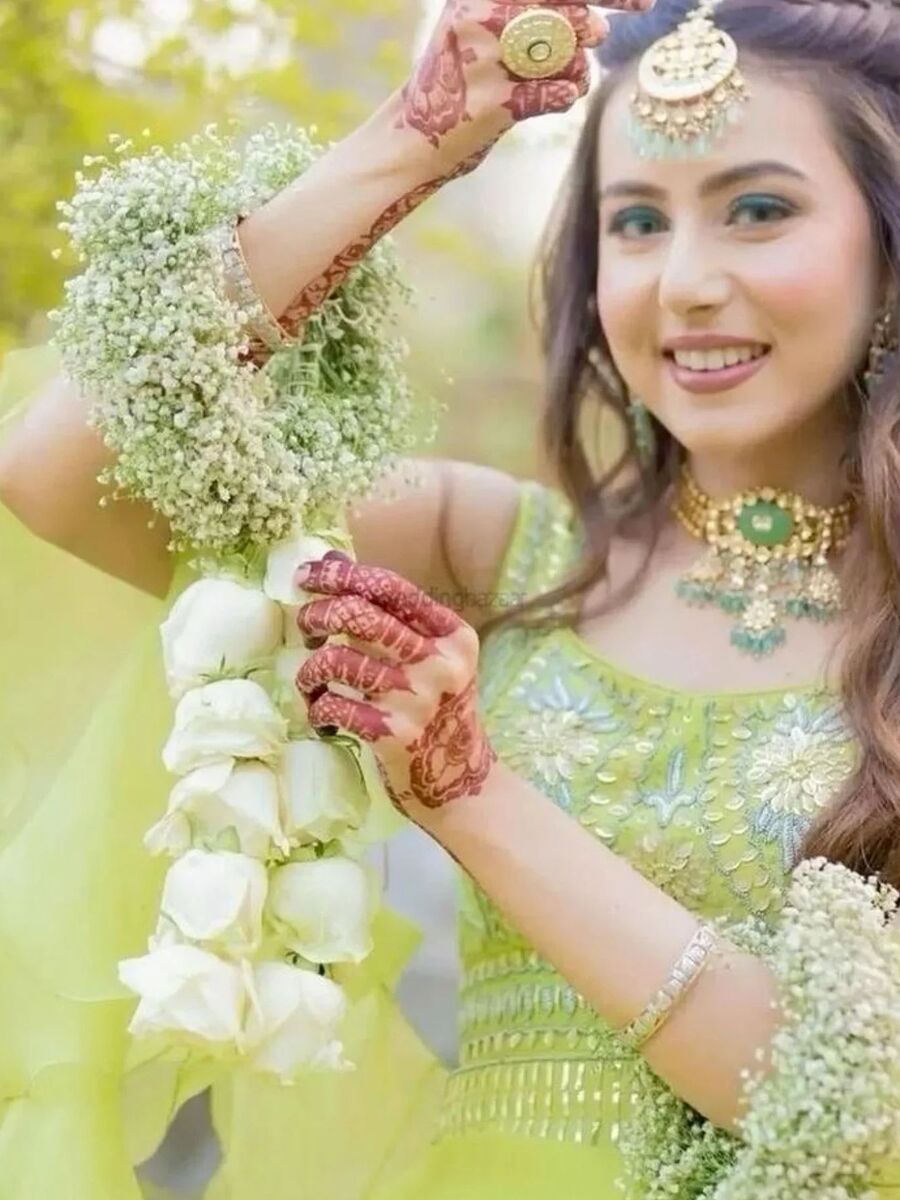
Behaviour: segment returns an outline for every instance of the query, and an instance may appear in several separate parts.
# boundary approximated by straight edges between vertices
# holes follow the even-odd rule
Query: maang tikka
[[[675,29],[652,44],[641,57],[638,70],[638,88],[632,93],[627,133],[641,157],[680,158],[700,156],[708,152],[712,144],[739,115],[739,106],[749,98],[750,93],[739,68],[737,46],[732,38],[713,23],[712,14],[719,0],[700,0]]]

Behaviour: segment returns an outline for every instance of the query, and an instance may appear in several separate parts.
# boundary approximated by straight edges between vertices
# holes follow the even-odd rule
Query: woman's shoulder
[[[495,605],[494,594],[500,582],[504,560],[519,519],[523,483],[504,470],[459,460],[447,460],[445,464],[447,485],[443,527],[443,544],[450,569],[458,587],[450,603],[468,620],[476,626],[486,619]]]
[[[363,502],[351,506],[347,521],[360,559],[394,569],[477,627],[507,604],[515,604],[524,594],[544,590],[544,577],[568,541],[572,520],[569,506],[560,490],[537,481],[518,478],[503,470],[454,458],[407,459]]]
[[[500,470],[455,460],[450,463],[446,529],[447,553],[455,574],[465,586],[467,604],[481,620],[496,613],[497,608],[514,603],[551,585],[565,563],[575,525],[573,509],[560,489],[536,480],[517,478]]]

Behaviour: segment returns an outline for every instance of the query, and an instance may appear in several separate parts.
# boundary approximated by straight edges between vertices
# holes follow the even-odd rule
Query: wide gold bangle
[[[677,1004],[702,974],[718,944],[716,933],[710,926],[701,925],[673,966],[666,981],[650,1000],[639,1016],[620,1032],[621,1039],[632,1049],[639,1049],[662,1025],[669,1017]]]
[[[245,216],[238,216],[235,220],[219,227],[213,234],[222,257],[227,288],[248,318],[246,327],[251,339],[268,351],[272,352],[294,343],[297,339],[291,336],[271,311],[257,291],[250,275],[239,238],[239,227]]]

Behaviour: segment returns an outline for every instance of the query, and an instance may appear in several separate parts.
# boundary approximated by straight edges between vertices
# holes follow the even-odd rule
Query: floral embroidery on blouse
[[[785,713],[775,719],[766,737],[747,745],[744,766],[745,777],[754,790],[757,807],[750,824],[750,832],[762,840],[780,843],[783,863],[787,871],[795,862],[803,838],[816,815],[836,793],[854,766],[856,745],[840,706],[835,704],[816,711],[793,695],[785,698]]]
[[[599,735],[615,731],[620,724],[608,708],[589,695],[576,693],[569,685],[571,681],[559,663],[532,685],[530,672],[523,674],[522,708],[512,714],[503,727],[504,757],[515,766],[519,766],[542,791],[565,809],[571,809],[573,801],[571,786],[576,769],[597,762],[599,750]]]
[[[698,856],[696,842],[688,838],[672,842],[656,831],[648,831],[638,838],[629,848],[628,859],[638,872],[677,901],[692,911],[699,912],[703,910],[709,891],[709,868],[707,860]]]

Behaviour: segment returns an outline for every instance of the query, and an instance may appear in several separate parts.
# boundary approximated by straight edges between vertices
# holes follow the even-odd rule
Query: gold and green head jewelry
[[[627,133],[641,157],[668,158],[686,158],[704,155],[729,124],[738,119],[740,105],[751,96],[739,68],[737,46],[732,38],[714,24],[711,14],[719,0],[700,0],[676,28],[648,48],[639,62],[638,87],[632,94]]]
[[[770,653],[785,640],[784,616],[828,622],[844,610],[840,582],[827,560],[830,552],[842,549],[849,537],[856,508],[851,496],[832,509],[809,504],[796,494],[765,487],[718,502],[702,492],[685,462],[673,507],[675,515],[690,534],[709,543],[709,550],[677,583],[674,590],[687,602],[703,606],[714,605],[740,619],[730,635],[733,646],[756,657]]]

